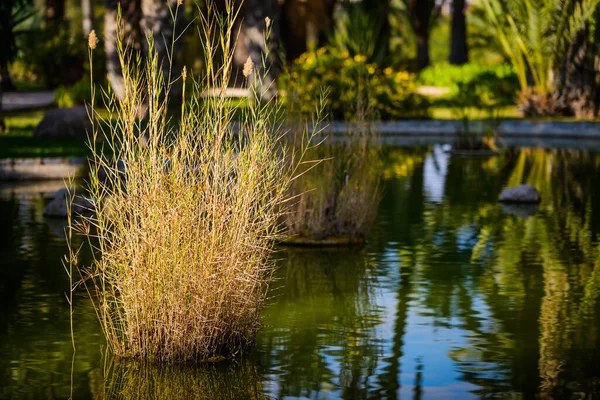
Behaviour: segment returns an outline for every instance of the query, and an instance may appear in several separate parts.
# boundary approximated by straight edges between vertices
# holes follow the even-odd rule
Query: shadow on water
[[[419,148],[387,148],[384,153],[385,194],[367,246],[362,249],[280,249],[278,267],[254,351],[242,361],[197,366],[161,366],[120,361],[105,369],[102,354],[104,338],[84,292],[77,291],[75,320],[77,353],[74,369],[73,398],[349,398],[553,398],[592,398],[600,396],[600,241],[600,154],[576,150],[513,149],[488,158],[455,157],[438,146]],[[0,200],[0,399],[69,398],[71,355],[68,306],[64,296],[69,286],[59,260],[65,249],[60,222],[46,220],[41,216],[46,197],[15,187]],[[504,210],[496,201],[503,187],[530,182],[540,190],[543,202],[535,209]]]

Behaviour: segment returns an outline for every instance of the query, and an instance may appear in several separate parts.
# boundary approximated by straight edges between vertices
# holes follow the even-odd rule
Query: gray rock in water
[[[539,203],[541,200],[540,194],[534,186],[525,184],[513,187],[510,187],[502,191],[499,197],[499,202],[526,203]]]
[[[88,134],[91,133],[92,127],[88,114],[89,107],[84,106],[53,109],[46,112],[43,118],[34,131],[33,136],[41,138],[75,138],[86,139]]]
[[[60,218],[68,218],[67,201],[68,192],[66,188],[63,188],[55,193],[53,200],[48,203],[44,208],[43,215],[47,217]],[[80,215],[89,216],[94,213],[94,205],[90,199],[77,195],[76,195],[73,202],[72,211],[74,215]]]

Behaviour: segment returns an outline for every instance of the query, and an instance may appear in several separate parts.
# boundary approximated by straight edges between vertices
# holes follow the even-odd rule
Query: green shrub
[[[322,89],[328,90],[326,110],[331,118],[338,119],[352,120],[355,113],[357,101],[364,99],[368,100],[368,107],[375,116],[384,119],[428,118],[428,101],[416,92],[416,80],[414,75],[404,71],[398,72],[388,68],[382,70],[373,64],[368,64],[365,56],[357,55],[351,58],[349,53],[331,48],[322,48],[314,52],[308,52],[299,57],[279,79],[280,87],[287,93],[287,101],[298,107],[297,111],[308,115],[317,108]]]
[[[91,97],[90,79],[83,79],[71,86],[59,86],[55,91],[55,97],[58,107],[71,107],[85,103],[90,101]]]
[[[515,104],[515,96],[519,89],[519,84],[516,74],[510,65],[506,64],[491,66],[470,63],[460,66],[441,64],[429,67],[422,71],[419,76],[419,80],[423,85],[448,87],[451,91],[441,100],[449,105],[456,105],[476,107],[511,105]]]
[[[83,78],[85,74],[84,67],[84,59],[86,58],[85,39],[72,37],[68,29],[60,29],[44,28],[23,36],[21,48],[19,57],[32,73],[39,77],[47,87],[54,88],[66,84],[72,84]]]
[[[17,60],[20,69],[19,74],[24,79],[30,79],[34,78],[48,88],[56,88],[60,86],[77,84],[81,80],[89,80],[90,67],[86,49],[87,39],[79,34],[72,34],[67,27],[60,27],[63,29],[45,28],[37,29],[22,35],[19,41],[19,54]],[[93,60],[93,67],[94,81],[103,81],[106,75],[105,56],[103,46],[99,46]]]

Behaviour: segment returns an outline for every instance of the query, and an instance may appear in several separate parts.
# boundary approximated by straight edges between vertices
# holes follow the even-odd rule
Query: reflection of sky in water
[[[432,152],[427,155],[424,162],[423,171],[425,195],[428,201],[432,203],[441,203],[443,199],[450,156],[450,154],[443,149],[441,145],[435,145]]]
[[[452,317],[440,324],[439,320],[421,300],[427,293],[428,281],[418,282],[419,278],[413,271],[413,291],[403,299],[408,311],[404,321],[398,321],[399,293],[410,288],[403,288],[400,283],[401,273],[409,273],[403,271],[402,258],[396,246],[385,248],[379,259],[377,268],[385,270],[385,274],[370,278],[374,291],[370,299],[372,309],[380,310],[383,317],[373,330],[364,333],[371,335],[367,340],[379,343],[379,353],[375,358],[376,364],[373,370],[362,368],[360,386],[368,393],[380,393],[380,376],[386,374],[390,367],[390,363],[396,356],[392,347],[398,323],[404,325],[400,356],[396,361],[399,369],[396,378],[399,388],[396,393],[399,398],[414,398],[417,390],[424,399],[460,399],[477,398],[478,385],[463,380],[463,372],[457,362],[450,357],[451,352],[457,349],[468,349],[477,353],[477,335],[460,327],[464,324],[460,317]],[[319,338],[324,344],[320,351],[328,370],[334,378],[331,383],[316,383],[314,388],[305,393],[306,398],[338,398],[343,396],[345,366],[342,357],[349,349],[334,345],[326,345],[327,331]],[[473,317],[481,321],[483,330],[493,330],[495,325],[484,300],[477,294],[472,297]],[[478,373],[492,379],[505,379],[496,363],[482,363],[479,359],[464,360],[477,364]],[[269,373],[264,382],[265,393],[277,398],[280,394],[280,376]],[[271,372],[285,372],[285,365],[274,366]],[[469,240],[472,235],[472,229],[468,228],[463,233]],[[470,287],[473,283],[464,281],[465,286]],[[297,398],[293,396],[283,396],[287,399]],[[367,360],[369,355],[362,355]]]

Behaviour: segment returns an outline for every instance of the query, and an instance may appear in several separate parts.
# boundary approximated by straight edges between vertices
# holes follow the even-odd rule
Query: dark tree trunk
[[[429,41],[430,27],[432,8],[430,3],[434,0],[413,0],[414,8],[414,16],[415,18],[413,22],[417,45],[417,67],[419,71],[430,65]]]
[[[324,46],[327,42],[328,35],[333,28],[333,14],[337,0],[310,0],[306,1],[298,0],[288,0],[282,3],[280,31],[282,44],[284,48],[286,59],[289,62],[294,60],[308,49],[308,41],[315,41],[318,47]]]
[[[466,26],[465,7],[465,0],[453,0],[452,5],[452,15],[451,38],[450,64],[461,65],[468,62],[467,28]]]
[[[122,72],[118,53],[117,40],[117,12],[120,2],[117,0],[106,0],[105,7],[104,46],[105,44],[107,75],[112,88],[117,98],[123,100],[125,93]],[[141,0],[132,0],[130,1],[124,1],[121,7],[123,38],[130,51],[135,52],[141,52],[143,48],[142,43],[142,36],[140,30],[141,8]]]
[[[420,71],[426,68],[430,64],[429,43],[429,33],[422,33],[417,35],[416,41],[417,45],[417,69]]]
[[[439,15],[444,1],[428,0],[403,0],[407,13],[408,18],[416,38],[417,50],[417,68],[419,71],[427,67],[430,63],[429,40],[430,31],[432,25]]]
[[[16,90],[16,88],[13,82],[9,71],[8,66],[4,66],[0,68],[0,78],[1,83],[0,84],[2,91],[12,91]]]

